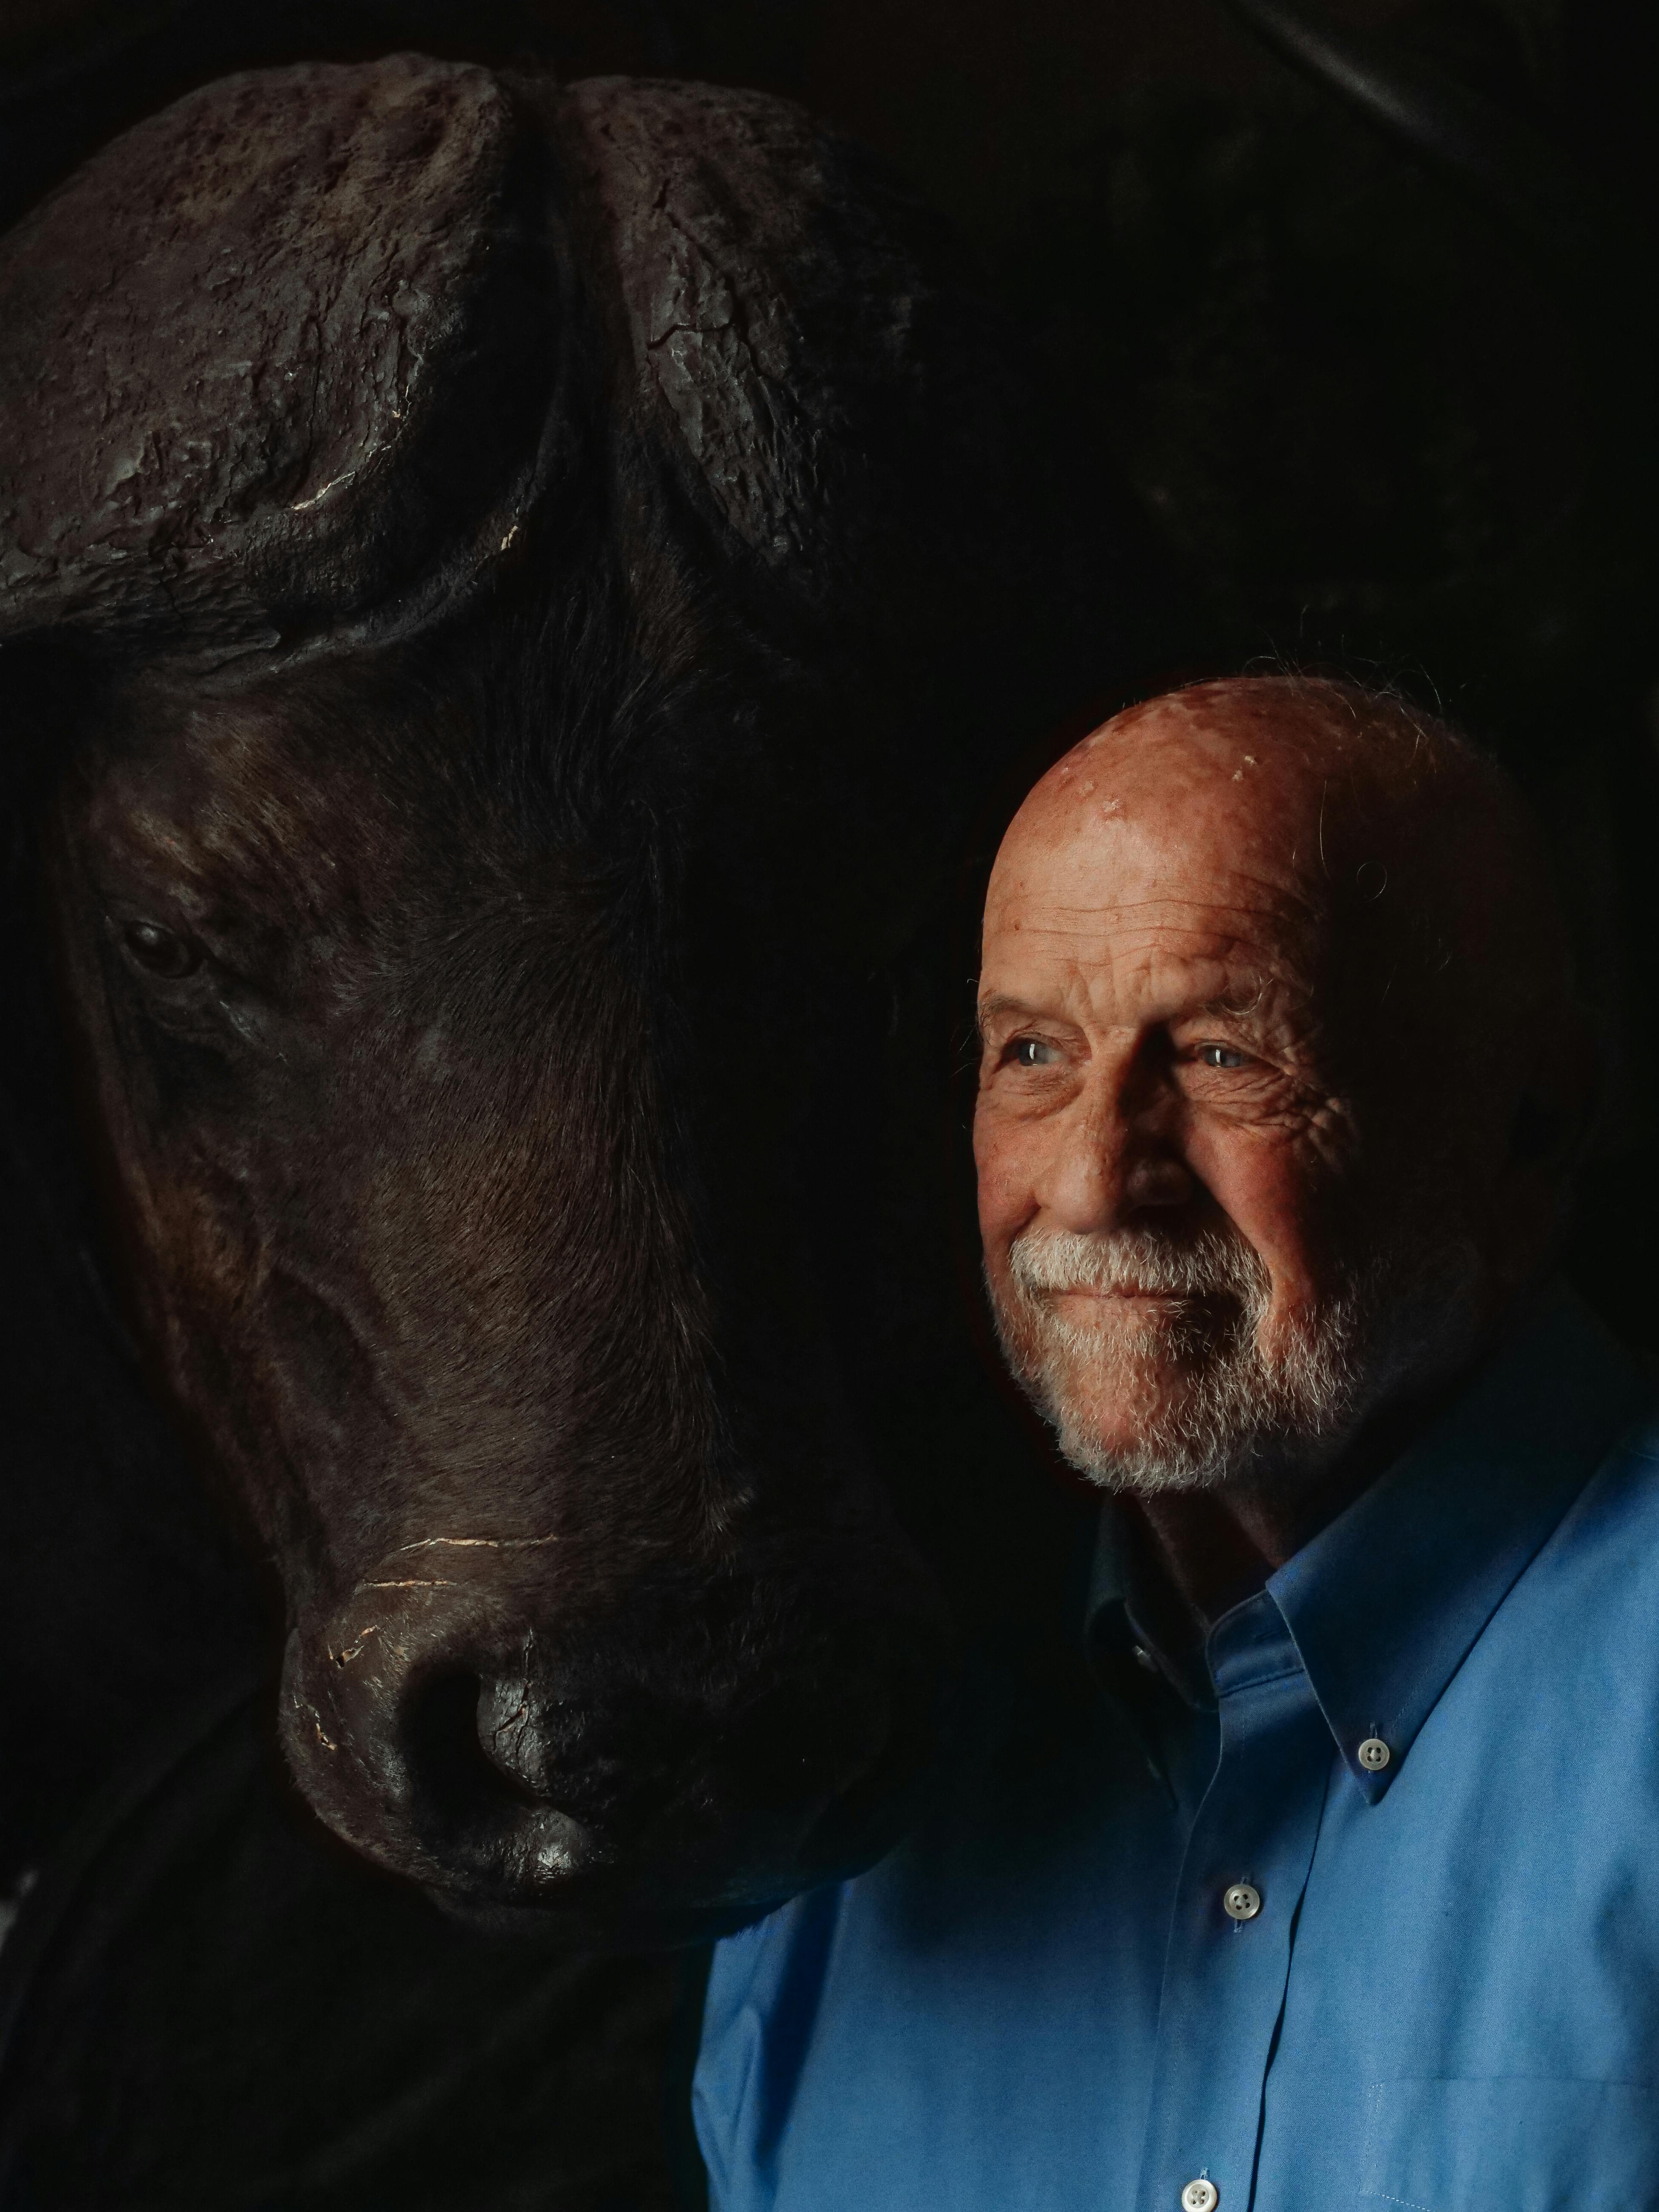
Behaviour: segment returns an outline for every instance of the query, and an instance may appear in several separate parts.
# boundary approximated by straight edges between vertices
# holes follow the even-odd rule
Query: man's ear
[[[1602,1103],[1605,1073],[1603,1042],[1588,1014],[1575,1003],[1565,1009],[1546,1043],[1539,1051],[1513,1113],[1510,1132],[1510,1157],[1514,1166],[1550,1169],[1565,1180],[1576,1168],[1589,1140]]]
[[[1510,1116],[1504,1159],[1497,1189],[1500,1273],[1518,1285],[1544,1265],[1559,1233],[1574,1173],[1594,1127],[1602,1092],[1602,1058],[1595,1030],[1577,1008],[1553,1028],[1547,1046],[1539,1051]]]

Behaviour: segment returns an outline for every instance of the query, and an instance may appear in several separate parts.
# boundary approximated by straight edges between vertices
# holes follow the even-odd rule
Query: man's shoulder
[[[1523,1656],[1543,1707],[1575,1723],[1585,1691],[1585,1668],[1600,1662],[1625,1685],[1622,1693],[1650,1702],[1659,1726],[1659,1391],[1644,1379],[1635,1403],[1626,1402],[1625,1414],[1480,1639],[1490,1662],[1518,1666]]]
[[[1576,1291],[1558,1279],[1539,1301],[1534,1319],[1488,1366],[1449,1425],[1447,1443],[1431,1470],[1437,1483],[1457,1483],[1467,1474],[1523,1520],[1535,1514],[1549,1534],[1522,1583],[1536,1589],[1594,1555],[1598,1571],[1632,1587],[1659,1580],[1659,1375],[1595,1314]]]
[[[1659,1584],[1659,1388],[1649,1385],[1640,1404],[1611,1442],[1535,1564],[1540,1581],[1559,1577],[1576,1581],[1589,1571],[1604,1601],[1623,1590],[1635,1596]],[[1655,1612],[1654,1633],[1659,1638],[1659,1612]]]
[[[1636,1400],[1567,1513],[1552,1550],[1566,1556],[1583,1547],[1617,1547],[1630,1573],[1659,1575],[1659,1544],[1631,1546],[1626,1539],[1651,1527],[1659,1534],[1659,1383],[1644,1373]]]

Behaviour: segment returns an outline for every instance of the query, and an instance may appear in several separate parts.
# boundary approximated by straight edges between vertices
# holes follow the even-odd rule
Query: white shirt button
[[[1260,1912],[1262,1902],[1260,1892],[1249,1882],[1237,1882],[1228,1887],[1224,1893],[1222,1901],[1224,1911],[1233,1921],[1242,1923],[1253,1918]]]
[[[1389,1765],[1392,1754],[1389,1745],[1379,1737],[1372,1736],[1363,1741],[1358,1747],[1357,1757],[1361,1767],[1370,1771],[1380,1771]]]
[[[1181,2203],[1183,2212],[1214,2212],[1218,2202],[1218,2191],[1213,2183],[1206,2178],[1199,2178],[1188,2182],[1182,2191]]]

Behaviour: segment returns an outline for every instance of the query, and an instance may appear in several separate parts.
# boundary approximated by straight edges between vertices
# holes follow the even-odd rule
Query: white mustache
[[[1231,1297],[1249,1303],[1264,1297],[1268,1284],[1266,1266],[1243,1240],[1208,1230],[1180,1243],[1145,1231],[1121,1231],[1097,1235],[1030,1229],[1016,1239],[1009,1249],[1009,1269],[1018,1288],[1031,1297],[1080,1291],[1100,1294],[1146,1292],[1191,1299]]]

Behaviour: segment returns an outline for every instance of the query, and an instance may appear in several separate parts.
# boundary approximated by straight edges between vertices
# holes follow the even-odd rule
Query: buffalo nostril
[[[433,1675],[404,1699],[402,1717],[404,1755],[422,1811],[440,1833],[458,1835],[508,1810],[555,1811],[582,1826],[605,1826],[643,1793],[623,1789],[623,1764],[612,1746],[600,1746],[578,1717],[566,1714],[520,1673],[483,1680],[472,1671],[458,1668]]]
[[[525,1676],[496,1680],[479,1688],[474,1710],[477,1736],[485,1756],[514,1790],[531,1802],[547,1802],[550,1794],[548,1742],[530,1681]]]
[[[527,1670],[509,1670],[483,1687],[477,1708],[477,1729],[483,1753],[514,1790],[535,1803],[553,1805],[573,1819],[603,1832],[645,1819],[666,1800],[682,1778],[696,1742],[696,1723],[647,1698],[599,1700],[555,1692]]]
[[[544,1806],[547,1801],[540,1790],[514,1767],[487,1752],[483,1715],[488,1698],[476,1674],[459,1669],[431,1677],[405,1700],[402,1717],[404,1753],[415,1794],[439,1832],[459,1833],[474,1826],[481,1814],[503,1809],[505,1805]]]

